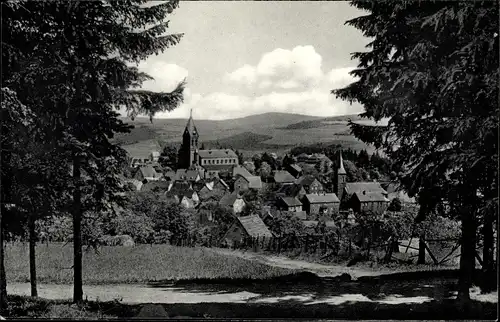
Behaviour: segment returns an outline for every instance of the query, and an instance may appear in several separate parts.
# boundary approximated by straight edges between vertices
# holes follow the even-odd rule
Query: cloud
[[[139,69],[144,72],[153,77],[154,80],[147,81],[143,83],[143,89],[159,92],[169,92],[175,89],[178,84],[182,81],[188,77],[188,70],[182,67],[175,64],[158,61],[150,62],[149,60],[146,64],[146,62],[139,64]]]
[[[290,50],[280,48],[263,54],[256,66],[246,64],[225,75],[221,81],[225,81],[226,89],[222,92],[216,92],[205,94],[193,93],[190,88],[186,88],[184,94],[184,103],[178,108],[171,112],[158,113],[155,117],[160,118],[187,118],[192,108],[194,118],[215,120],[235,118],[268,112],[296,113],[327,117],[332,116],[358,113],[363,111],[362,107],[358,104],[351,105],[344,101],[337,99],[329,92],[333,89],[342,88],[356,80],[349,74],[353,67],[335,68],[324,73],[322,69],[322,57],[315,50],[313,46],[298,46]],[[141,70],[151,75],[156,80],[146,82],[142,88],[155,91],[172,91],[177,84],[189,75],[188,71],[184,68],[175,64],[156,61],[152,63],[139,65]]]
[[[322,76],[322,72],[321,68],[322,58],[315,50],[313,46],[298,46],[290,50],[279,48],[263,55],[258,63],[255,67],[248,64],[232,72],[227,74],[226,78],[241,85],[248,86],[252,86],[257,85],[258,88],[268,88],[272,87],[276,88],[289,89],[299,88],[304,86],[309,87],[316,85]]]

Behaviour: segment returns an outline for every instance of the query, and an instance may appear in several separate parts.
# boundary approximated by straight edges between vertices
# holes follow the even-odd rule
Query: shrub
[[[388,208],[389,211],[401,211],[402,209],[402,203],[400,199],[398,198],[394,198],[391,202]]]
[[[301,220],[290,212],[276,212],[272,215],[274,216],[270,223],[270,230],[274,233],[278,235],[290,235],[288,234],[296,235],[300,235],[306,232],[303,224]]]
[[[112,224],[114,228],[116,234],[125,235],[129,235],[138,243],[146,243],[151,240],[151,236],[154,231],[154,223],[152,219],[144,214],[140,213],[122,212],[117,217],[113,219]]]

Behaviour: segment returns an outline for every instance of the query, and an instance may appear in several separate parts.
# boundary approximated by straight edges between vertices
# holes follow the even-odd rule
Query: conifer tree
[[[373,39],[367,52],[356,52],[351,56],[359,61],[358,68],[351,73],[360,79],[342,89],[332,90],[336,97],[361,103],[366,109],[362,116],[376,121],[389,117],[389,124],[384,127],[364,126],[350,122],[354,135],[365,142],[381,147],[394,163],[395,168],[403,169],[401,180],[410,195],[416,195],[420,206],[420,218],[440,209],[443,203],[448,203],[462,222],[462,235],[459,289],[458,299],[468,303],[475,263],[476,229],[482,217],[492,218],[498,203],[498,61],[498,2],[489,1],[448,2],[431,1],[371,2],[355,0],[350,4],[369,13],[346,22]]]
[[[164,20],[178,5],[177,1],[151,5],[146,1],[132,0],[128,1],[26,1],[12,2],[2,6],[2,49],[8,49],[2,52],[2,84],[16,94],[19,101],[30,108],[43,124],[42,128],[57,147],[58,155],[72,165],[72,181],[68,190],[72,193],[72,207],[74,230],[74,302],[83,300],[82,276],[81,221],[85,211],[109,207],[110,202],[117,200],[121,185],[117,177],[118,166],[125,158],[124,150],[110,141],[115,133],[128,132],[131,128],[119,119],[118,108],[125,108],[131,118],[141,114],[148,115],[152,122],[155,112],[170,110],[182,103],[183,82],[172,93],[156,93],[140,89],[142,82],[152,78],[136,69],[133,65],[153,54],[158,54],[181,41],[181,34],[166,34],[169,22]]]

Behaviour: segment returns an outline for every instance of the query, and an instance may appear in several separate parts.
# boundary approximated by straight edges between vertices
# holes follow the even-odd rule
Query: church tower
[[[346,180],[347,174],[343,164],[342,152],[340,150],[339,153],[339,164],[338,168],[336,172],[335,191],[335,192],[337,196],[340,200],[342,203],[342,199],[344,190],[346,184]]]
[[[192,109],[190,115],[183,134],[182,144],[179,152],[178,165],[178,169],[187,169],[194,165],[198,165],[198,144],[199,134],[192,117]]]

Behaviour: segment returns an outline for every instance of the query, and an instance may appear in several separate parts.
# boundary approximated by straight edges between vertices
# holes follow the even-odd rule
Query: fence
[[[342,236],[336,233],[323,234],[289,235],[271,237],[260,236],[250,237],[244,237],[240,240],[225,245],[215,238],[207,238],[202,240],[194,236],[185,237],[172,242],[172,245],[188,247],[202,246],[207,247],[221,247],[258,252],[269,252],[277,254],[296,253],[315,255],[321,259],[337,258],[348,258],[358,254],[387,262],[392,260],[416,262],[415,259],[424,254],[423,262],[438,265],[444,265],[460,256],[460,240],[456,238],[442,239],[411,239],[407,241],[399,241],[396,237],[392,236],[385,240],[379,240],[375,241],[363,236]],[[482,265],[481,256],[477,253],[478,262]],[[412,245],[412,240],[418,241],[418,245]]]

